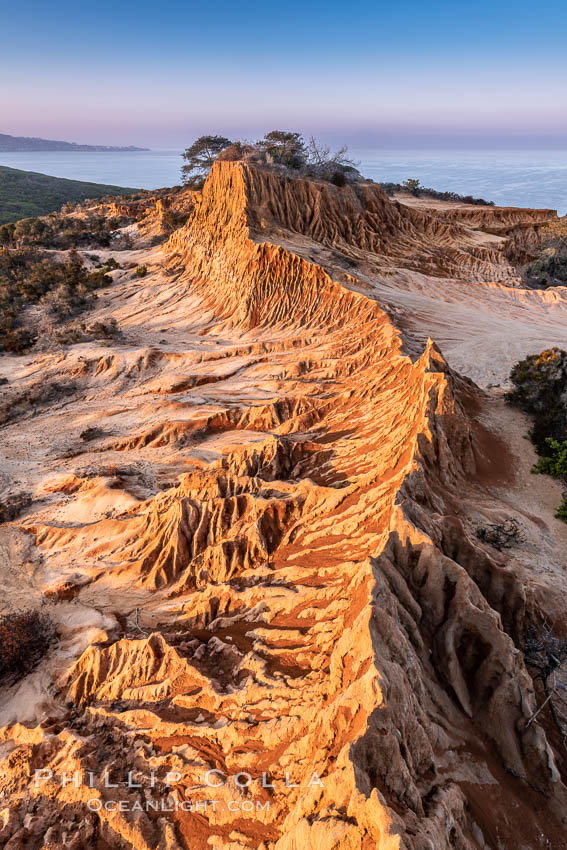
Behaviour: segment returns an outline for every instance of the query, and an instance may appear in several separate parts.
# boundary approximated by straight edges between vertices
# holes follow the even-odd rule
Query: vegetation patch
[[[539,254],[528,266],[525,273],[527,283],[536,288],[545,288],[556,285],[564,285],[567,281],[567,216],[548,222],[541,231],[542,242]]]
[[[527,629],[524,638],[523,649],[525,665],[533,672],[534,680],[541,683],[545,698],[539,707],[528,721],[528,727],[546,708],[561,736],[563,744],[567,748],[567,702],[566,698],[567,688],[566,682],[567,640],[554,635],[548,625],[544,624],[539,627],[532,626]]]
[[[561,502],[555,514],[556,518],[561,520],[567,523],[567,494],[563,494]]]
[[[455,192],[447,191],[441,191],[422,186],[419,180],[411,178],[402,183],[388,182],[379,183],[380,188],[391,197],[397,193],[408,193],[416,197],[425,197],[445,201],[449,201],[482,206],[494,206],[494,202],[485,200],[481,198],[476,198],[470,195],[462,195]]]
[[[534,468],[535,472],[546,474],[556,478],[563,479],[567,479],[567,440],[559,441],[548,437],[546,441],[548,454],[539,458]]]
[[[33,668],[46,654],[55,637],[55,627],[47,615],[37,610],[13,613],[0,618],[0,681],[9,675],[13,682],[22,678],[30,672]]]
[[[567,352],[555,347],[544,351],[536,355],[530,355],[515,365],[510,376],[514,388],[507,394],[507,400],[531,415],[533,419],[533,427],[530,436],[540,457],[533,469],[534,472],[546,474],[561,480],[567,485]],[[567,522],[567,495],[564,496],[555,516]]]
[[[205,178],[216,159],[231,161],[246,160],[270,166],[283,172],[313,180],[324,180],[339,186],[352,182],[373,182],[362,177],[355,164],[348,156],[348,148],[344,146],[333,152],[330,148],[317,142],[312,136],[308,143],[300,133],[280,130],[269,131],[262,139],[253,142],[233,141],[226,137],[212,135],[202,136],[195,140],[182,154],[185,163],[182,167],[182,178],[184,184],[196,189],[202,188]]]
[[[115,196],[132,194],[136,189],[54,177],[39,173],[31,172],[0,166],[0,224],[28,217],[44,215],[57,210],[67,202],[79,202],[88,199],[100,198],[111,195]]]
[[[78,255],[71,253],[65,262],[31,248],[12,250],[0,248],[0,350],[18,353],[30,347],[36,340],[34,332],[23,320],[25,308],[40,303],[52,319],[64,320],[91,305],[95,297],[95,290],[111,283],[111,279],[103,270],[87,271]]]
[[[76,321],[67,323],[50,331],[50,336],[60,345],[71,345],[80,342],[85,342],[93,340],[105,340],[116,339],[120,337],[121,333],[119,326],[115,318],[104,321],[97,321],[90,323]]]
[[[0,226],[0,246],[21,248],[26,247],[44,247],[61,250],[66,250],[79,247],[92,248],[108,248],[112,243],[114,231],[132,222],[133,218],[129,216],[107,216],[94,213],[74,216],[64,212],[51,214],[43,218],[27,218]]]
[[[539,454],[549,457],[552,453],[548,438],[561,442],[567,435],[567,397],[563,397],[567,390],[567,352],[555,347],[536,354],[530,355],[513,367],[510,378],[514,388],[507,394],[507,400],[531,415],[534,421],[531,437]]]

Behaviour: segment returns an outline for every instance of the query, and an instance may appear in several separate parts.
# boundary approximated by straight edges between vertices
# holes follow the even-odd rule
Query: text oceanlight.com
[[[269,811],[271,801],[263,799],[229,800],[228,801],[192,799],[174,800],[146,800],[142,802],[126,800],[103,800],[99,798],[93,798],[87,801],[87,807],[92,811],[111,811],[130,812],[141,811],[145,812],[153,811],[162,813],[180,811],[199,813],[203,814],[209,811],[215,813],[220,810],[225,809],[232,812],[244,812]]]

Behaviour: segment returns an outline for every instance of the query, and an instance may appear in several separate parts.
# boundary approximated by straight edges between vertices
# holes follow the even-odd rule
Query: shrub
[[[507,401],[517,405],[534,417],[534,425],[530,436],[540,457],[533,469],[534,472],[543,473],[559,478],[566,478],[567,471],[567,352],[557,348],[552,348],[542,352],[538,355],[531,355],[514,366],[510,376],[514,387],[507,395]],[[555,514],[557,518],[567,522],[567,499],[564,495],[560,506]]]
[[[53,248],[64,250],[80,246],[105,248],[111,244],[113,231],[134,221],[135,215],[124,215],[109,217],[93,213],[80,216],[67,216],[60,213],[53,213],[45,217],[22,219],[14,223],[0,227],[0,245],[19,248],[36,246]]]
[[[71,252],[67,261],[62,262],[33,248],[12,249],[0,248],[0,347],[7,351],[18,353],[30,347],[35,342],[35,336],[29,329],[22,326],[21,316],[26,307],[33,304],[42,303],[50,314],[58,319],[68,317],[89,305],[94,299],[95,290],[112,282],[103,270],[87,271],[78,256]]]
[[[3,333],[0,331],[3,350],[10,353],[17,354],[21,354],[35,344],[36,337],[24,328],[8,328]]]
[[[116,319],[112,318],[106,321],[96,321],[88,325],[84,322],[71,321],[58,328],[48,327],[42,328],[39,339],[48,342],[54,341],[60,345],[71,345],[77,343],[91,340],[108,339],[117,338],[120,334],[120,329]]]
[[[551,249],[546,249],[527,267],[527,273],[528,277],[537,279],[538,284],[544,288],[556,282],[564,283],[567,282],[567,258],[559,256]]]
[[[567,352],[557,348],[552,348],[535,355],[530,355],[513,367],[510,378],[514,388],[506,396],[507,401],[518,406],[534,417],[534,424],[532,438],[538,452],[544,455],[549,454],[548,437],[562,442],[567,435],[567,405],[564,399],[564,394],[567,389]]]
[[[98,339],[109,339],[114,338],[119,335],[120,331],[118,324],[115,318],[112,318],[106,321],[97,321],[86,327],[83,325],[85,335]]]
[[[307,161],[307,157],[306,146],[301,133],[278,130],[274,130],[267,133],[263,139],[259,140],[256,144],[257,148],[264,151],[270,158],[274,162],[285,166],[292,169],[299,169],[305,165]]]
[[[478,527],[476,531],[476,535],[481,541],[490,545],[500,551],[510,548],[523,542],[525,539],[518,521],[512,518],[504,520],[500,522]]]
[[[189,217],[189,213],[186,212],[169,209],[162,214],[162,224],[167,230],[172,231],[177,228],[180,227],[186,223]]]
[[[548,454],[539,458],[533,470],[535,472],[549,475],[556,478],[563,478],[567,476],[567,441],[559,441],[552,438],[547,438],[546,442]]]
[[[85,442],[89,442],[100,438],[105,435],[104,430],[98,427],[90,426],[80,433],[80,439]]]
[[[554,636],[548,625],[544,624],[538,627],[531,626],[525,631],[523,646],[524,660],[527,667],[535,671],[533,675],[535,679],[540,681],[546,698],[527,722],[528,727],[546,707],[550,711],[551,718],[562,736],[564,747],[567,743],[566,705],[561,693],[566,689],[561,680],[564,676],[567,659],[567,639]]]
[[[5,246],[13,244],[13,236],[15,227],[15,223],[8,223],[0,226],[0,245]]]
[[[417,197],[419,197],[422,191],[423,187],[421,187],[420,180],[412,178],[407,178],[402,185],[404,189],[409,193]]]
[[[103,263],[101,269],[104,273],[121,268],[120,263],[118,263],[114,257],[110,257]]]
[[[346,185],[348,181],[347,180],[346,176],[343,172],[339,171],[335,171],[330,178],[330,182],[334,185],[338,187],[342,187]]]
[[[562,501],[555,514],[555,517],[567,523],[567,494],[563,494]]]
[[[138,278],[142,278],[146,276],[147,274],[147,268],[145,265],[141,265],[136,268],[135,273]]]
[[[526,273],[530,285],[536,284],[543,288],[567,282],[567,215],[562,218],[552,219],[540,230],[541,244],[540,252],[527,268]]]
[[[418,197],[426,197],[440,200],[457,202],[481,206],[494,206],[494,202],[485,200],[481,198],[476,198],[469,195],[462,195],[455,192],[435,190],[435,189],[422,186],[419,180],[409,179],[402,184],[391,182],[382,182],[378,184],[385,193],[390,196],[402,192],[408,192]]]
[[[49,315],[58,319],[62,319],[69,318],[75,312],[84,308],[92,302],[93,296],[88,294],[84,289],[75,289],[61,282],[56,288],[52,289],[41,299],[41,303],[45,306]]]
[[[29,673],[47,652],[55,636],[55,627],[47,615],[37,610],[7,614],[0,619],[0,678],[10,675],[15,675],[18,680]]]

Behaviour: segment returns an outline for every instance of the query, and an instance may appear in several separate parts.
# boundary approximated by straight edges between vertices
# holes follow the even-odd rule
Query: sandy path
[[[561,501],[564,488],[561,482],[545,475],[534,474],[532,470],[537,460],[535,449],[527,436],[531,423],[529,417],[506,403],[500,391],[492,391],[478,418],[480,422],[499,439],[504,439],[509,457],[495,459],[501,463],[500,470],[488,487],[489,499],[476,505],[493,521],[507,515],[515,517],[521,524],[525,541],[511,552],[515,564],[523,567],[531,579],[544,580],[552,587],[567,593],[567,525],[554,516]]]

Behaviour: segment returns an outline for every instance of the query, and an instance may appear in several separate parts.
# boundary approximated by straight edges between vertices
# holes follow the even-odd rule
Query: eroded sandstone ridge
[[[521,291],[514,262],[531,250],[550,211],[449,208],[426,211],[391,201],[375,186],[338,187],[295,180],[240,162],[216,163],[202,191],[182,199],[191,215],[162,248],[142,247],[164,212],[162,200],[137,229],[139,245],[123,254],[151,269],[142,281],[120,270],[94,312],[118,320],[123,335],[106,348],[92,342],[5,360],[3,490],[29,489],[33,504],[0,531],[7,607],[41,603],[58,627],[58,641],[33,672],[1,693],[2,807],[0,845],[11,850],[105,849],[408,850],[558,848],[567,846],[564,754],[544,712],[533,718],[540,701],[519,649],[526,626],[547,617],[564,622],[558,522],[526,508],[500,485],[512,482],[513,453],[490,425],[491,398],[455,371],[428,334],[438,328],[447,347],[470,339],[451,318],[484,297],[503,324],[521,311],[534,322],[544,312],[549,334],[564,311],[563,296]],[[501,554],[477,540],[474,523],[503,513],[522,517],[528,539],[518,555]],[[535,557],[545,559],[545,570],[532,569]]]

